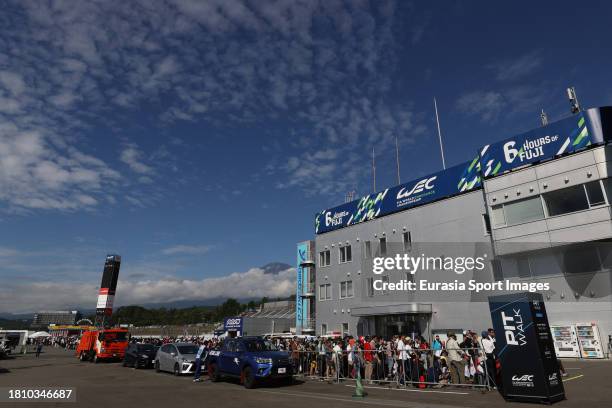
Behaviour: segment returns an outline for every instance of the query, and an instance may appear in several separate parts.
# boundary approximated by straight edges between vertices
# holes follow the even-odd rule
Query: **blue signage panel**
[[[480,152],[480,164],[485,178],[492,177],[513,169],[538,162],[552,159],[561,155],[575,152],[595,144],[603,143],[603,139],[596,125],[599,109],[591,109],[570,117],[493,144],[484,146]]]
[[[319,234],[331,231],[425,204],[464,192],[479,188],[481,184],[479,171],[478,156],[471,161],[447,169],[385,190],[380,192],[365,196],[360,199],[323,211],[316,215],[315,224],[315,232]]]
[[[493,326],[496,335],[495,354],[501,364],[501,378],[502,384],[498,384],[498,388],[505,399],[519,401],[544,402],[549,403],[565,399],[564,391],[546,311],[542,295],[535,293],[517,293],[515,294],[495,296],[489,298],[489,304]]]
[[[296,299],[296,328],[301,329],[304,317],[304,312],[302,295],[304,283],[304,278],[305,272],[302,263],[306,261],[308,256],[308,246],[304,243],[300,243],[297,247],[297,276]]]
[[[237,331],[242,332],[243,322],[243,318],[241,317],[232,317],[230,318],[226,318],[224,321],[224,329],[226,332],[229,331]]]

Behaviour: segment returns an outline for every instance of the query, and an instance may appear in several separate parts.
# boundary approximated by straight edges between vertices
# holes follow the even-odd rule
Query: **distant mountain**
[[[278,273],[286,270],[292,268],[292,266],[288,264],[279,262],[273,262],[265,265],[259,268],[263,270],[265,274],[278,274]]]

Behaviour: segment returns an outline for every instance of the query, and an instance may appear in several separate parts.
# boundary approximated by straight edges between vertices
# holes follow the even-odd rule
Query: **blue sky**
[[[448,165],[469,160],[478,146],[539,126],[539,110],[544,107],[552,121],[570,114],[564,88],[573,84],[584,107],[612,104],[612,81],[609,77],[612,5],[602,2],[579,4],[573,2],[533,3],[366,1],[254,1],[244,0],[125,2],[0,2],[0,278],[11,283],[0,287],[0,313],[73,306],[92,308],[105,254],[118,253],[124,257],[117,302],[121,304],[233,296],[285,295],[292,292],[292,270],[270,280],[257,268],[271,261],[294,263],[296,242],[313,237],[314,212],[342,203],[346,192],[370,193],[370,148],[376,147],[378,188],[395,185],[394,138],[399,137],[403,181],[441,169],[431,99],[438,98]]]

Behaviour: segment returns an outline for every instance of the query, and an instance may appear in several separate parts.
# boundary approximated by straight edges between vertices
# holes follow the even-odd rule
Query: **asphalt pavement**
[[[354,383],[330,384],[314,380],[302,381],[287,386],[271,385],[249,390],[244,388],[235,381],[193,383],[191,377],[176,377],[171,374],[157,373],[153,370],[125,368],[119,363],[99,363],[79,362],[71,351],[48,348],[38,359],[32,354],[22,355],[6,360],[0,360],[0,387],[13,387],[21,389],[46,387],[71,388],[76,389],[76,403],[47,402],[42,406],[95,407],[107,406],[115,408],[138,407],[200,406],[227,408],[253,406],[305,408],[322,407],[355,407],[370,406],[374,407],[435,408],[460,407],[479,408],[528,406],[532,404],[505,402],[496,391],[483,392],[476,390],[448,387],[440,389],[397,389],[393,387],[365,387],[369,395],[363,399],[353,399]],[[564,380],[567,399],[554,405],[563,408],[612,407],[612,395],[609,384],[612,360],[597,361],[563,360],[569,375]],[[0,406],[40,407],[40,402],[0,402]]]

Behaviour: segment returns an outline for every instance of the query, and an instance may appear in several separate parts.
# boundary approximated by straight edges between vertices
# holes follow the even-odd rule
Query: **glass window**
[[[380,247],[380,256],[386,256],[387,254],[387,242],[385,237],[379,239]]]
[[[352,260],[352,256],[351,247],[352,246],[348,245],[339,248],[340,258],[340,263],[344,263],[353,261]]]
[[[178,350],[180,353],[181,354],[196,354],[198,351],[198,347],[194,345],[180,345],[182,346],[178,346]]]
[[[340,299],[344,298],[353,297],[353,290],[352,281],[344,281],[340,283]]]
[[[585,184],[585,187],[587,194],[590,206],[603,205],[605,204],[605,200],[603,192],[601,188],[601,185],[599,181],[596,181]]]
[[[491,234],[491,225],[489,215],[485,213],[486,214],[482,214],[485,233],[485,235],[487,235]]]
[[[566,274],[570,274],[579,273],[600,271],[602,268],[597,247],[591,244],[592,245],[575,245],[565,248],[560,254],[563,266]]]
[[[347,323],[342,323],[342,335],[345,336],[349,335],[349,324]]]
[[[527,278],[531,277],[531,271],[530,267],[529,258],[527,257],[520,257],[517,259],[518,275],[521,278]]]
[[[366,296],[368,297],[372,297],[374,294],[374,290],[373,285],[374,279],[372,278],[367,278],[366,281]]]
[[[319,286],[319,299],[322,300],[327,300],[331,299],[331,284],[323,284]]]
[[[406,281],[410,282],[414,282],[414,274],[413,274],[409,272],[408,271],[405,275],[405,277]]]
[[[411,251],[412,247],[411,232],[409,231],[407,231],[403,233],[403,237],[404,251],[406,252]]]
[[[542,203],[539,195],[531,198],[514,202],[508,204],[504,204],[504,209],[503,207],[507,225],[511,225],[543,219],[544,215]]]
[[[492,207],[492,212],[493,224],[495,227],[502,226],[506,225],[506,221],[504,211],[503,205],[499,205]]]
[[[366,260],[367,259],[372,258],[372,254],[371,241],[365,241],[364,244],[365,249],[364,251]]]
[[[321,267],[329,266],[331,262],[330,261],[330,250],[326,250],[321,252],[320,253],[320,257],[319,262]]]
[[[388,286],[386,285],[384,285],[389,283],[389,276],[387,275],[383,276],[382,275],[381,281],[382,279],[383,287],[383,288]],[[388,292],[388,291],[383,289],[381,292],[383,294],[387,294]]]
[[[326,335],[327,333],[327,324],[321,324],[321,335]]]
[[[544,194],[544,199],[546,203],[549,215],[554,216],[588,209],[589,205],[583,184],[576,186],[570,187]]]

